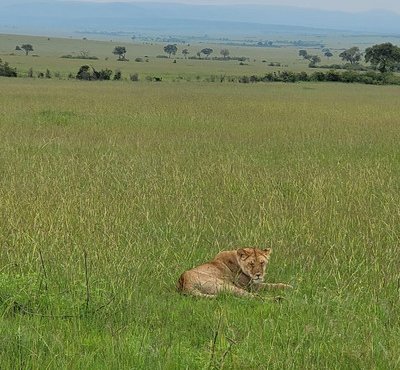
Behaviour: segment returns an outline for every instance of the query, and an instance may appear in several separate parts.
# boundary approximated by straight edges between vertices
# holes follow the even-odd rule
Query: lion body
[[[177,288],[181,293],[186,294],[203,297],[214,297],[223,292],[227,292],[239,296],[247,296],[252,295],[251,290],[259,290],[263,288],[279,288],[290,287],[285,284],[263,284],[265,274],[265,270],[271,253],[271,249],[245,248],[241,249],[221,252],[211,261],[196,267],[183,273],[179,279]]]

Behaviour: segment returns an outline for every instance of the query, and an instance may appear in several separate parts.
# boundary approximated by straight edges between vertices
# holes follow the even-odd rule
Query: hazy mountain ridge
[[[4,29],[6,25],[17,29],[38,28],[71,31],[97,29],[144,31],[148,30],[170,32],[185,32],[189,34],[201,34],[213,32],[227,33],[231,30],[235,33],[242,32],[262,34],[269,31],[271,27],[279,25],[289,27],[294,27],[293,31],[301,27],[304,31],[308,28],[339,30],[345,30],[355,32],[368,32],[400,34],[400,15],[385,11],[379,11],[356,13],[337,12],[280,6],[246,5],[200,5],[153,3],[93,3],[74,1],[42,2],[22,4],[3,5],[0,15],[0,28]]]

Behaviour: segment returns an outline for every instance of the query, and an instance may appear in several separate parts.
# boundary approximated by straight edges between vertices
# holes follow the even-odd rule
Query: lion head
[[[240,267],[243,273],[249,277],[254,283],[262,283],[264,279],[265,272],[272,250],[271,248],[264,249],[252,248],[243,248],[237,250],[237,260]]]

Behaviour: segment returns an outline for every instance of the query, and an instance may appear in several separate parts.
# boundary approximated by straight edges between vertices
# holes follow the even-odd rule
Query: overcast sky
[[[302,7],[307,7],[319,9],[349,11],[363,11],[375,9],[381,9],[393,11],[400,13],[400,0],[333,0],[335,1],[323,0],[248,0],[250,1],[242,0],[140,0],[140,2],[158,2],[169,3],[174,2],[194,4],[251,4],[284,5]],[[84,1],[118,2],[136,2],[131,0],[86,0]]]
[[[302,7],[308,7],[318,9],[349,11],[363,11],[375,9],[380,9],[394,11],[400,14],[400,0],[247,0],[249,1],[243,0],[140,0],[136,1],[128,0],[84,0],[82,1],[105,2],[144,2],[148,3],[155,2],[169,3],[173,2],[177,3],[200,4],[222,4],[226,5],[231,4],[250,4],[283,5]],[[30,2],[36,2],[41,0],[0,0],[0,4],[6,4]]]

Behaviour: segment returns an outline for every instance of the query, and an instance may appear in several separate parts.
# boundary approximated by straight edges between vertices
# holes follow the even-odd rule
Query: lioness
[[[272,249],[268,248],[263,250],[255,248],[243,248],[230,251],[222,251],[210,262],[199,266],[185,272],[180,276],[177,287],[178,291],[184,294],[188,294],[200,297],[214,297],[219,293],[224,291],[239,296],[250,296],[253,294],[248,291],[257,291],[270,288],[291,288],[291,286],[283,283],[271,284],[263,283],[267,263],[268,264]]]

